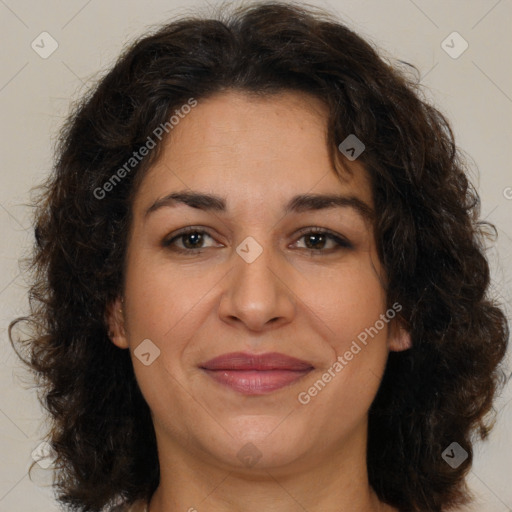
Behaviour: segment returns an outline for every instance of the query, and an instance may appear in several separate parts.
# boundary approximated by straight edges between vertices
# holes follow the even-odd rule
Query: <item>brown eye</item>
[[[177,237],[182,240],[185,248],[192,249],[201,248],[197,247],[204,242],[204,234],[199,232],[193,232]]]
[[[304,249],[310,250],[312,252],[330,252],[333,250],[338,250],[342,248],[353,248],[353,245],[349,241],[342,237],[324,229],[320,228],[309,228],[298,238],[306,240]],[[331,247],[326,247],[327,243],[331,243]]]
[[[198,250],[206,248],[202,245],[205,243],[206,238],[214,239],[205,231],[195,228],[188,228],[168,239],[167,239],[162,242],[162,246],[169,248],[178,252],[201,252]]]
[[[327,230],[320,228],[305,228],[298,240],[304,239],[305,242],[304,247],[297,247],[317,254],[328,253],[343,249],[348,249],[353,248],[352,244],[344,238]],[[162,246],[174,251],[182,253],[197,254],[202,252],[202,250],[212,246],[203,246],[207,238],[213,239],[213,237],[203,230],[198,228],[188,227],[162,242]],[[298,242],[295,242],[296,247]]]

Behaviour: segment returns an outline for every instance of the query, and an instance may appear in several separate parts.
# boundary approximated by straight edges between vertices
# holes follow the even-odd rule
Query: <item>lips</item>
[[[212,359],[201,365],[202,368],[209,370],[281,370],[300,371],[313,368],[311,364],[305,361],[278,353],[251,354],[240,352],[235,352],[222,355]]]
[[[305,361],[279,353],[253,354],[236,352],[222,355],[203,363],[200,368],[216,381],[241,393],[249,395],[260,395],[275,391],[291,384],[310,372],[314,368],[311,364]]]

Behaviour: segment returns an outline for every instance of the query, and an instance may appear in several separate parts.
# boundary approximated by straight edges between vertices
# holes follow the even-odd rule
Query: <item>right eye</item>
[[[202,253],[201,249],[208,248],[203,246],[206,238],[214,239],[207,232],[201,229],[192,227],[188,227],[174,234],[169,238],[165,239],[162,243],[162,246],[174,251],[182,253]]]

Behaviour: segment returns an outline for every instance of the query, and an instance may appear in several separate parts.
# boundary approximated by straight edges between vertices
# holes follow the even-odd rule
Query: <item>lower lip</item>
[[[309,373],[312,369],[299,371],[285,370],[209,370],[205,369],[206,373],[218,382],[231,388],[238,392],[248,395],[261,395],[275,391],[293,383]]]

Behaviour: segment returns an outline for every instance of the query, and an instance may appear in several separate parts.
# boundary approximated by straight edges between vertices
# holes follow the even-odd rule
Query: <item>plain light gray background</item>
[[[205,2],[116,0],[102,1],[96,0],[48,1],[0,0],[0,19],[3,41],[2,64],[0,74],[0,103],[2,110],[0,213],[1,246],[0,251],[0,337],[0,512],[50,512],[58,510],[45,483],[51,482],[49,470],[37,469],[32,483],[27,474],[32,452],[43,436],[42,413],[33,391],[24,384],[24,375],[7,339],[7,323],[26,310],[27,283],[21,274],[17,259],[26,256],[33,238],[30,223],[29,190],[46,176],[52,165],[52,152],[57,132],[67,113],[71,100],[79,97],[101,70],[107,69],[124,45],[153,25],[190,11],[194,6],[205,6]],[[458,144],[474,161],[474,178],[482,198],[482,216],[496,224],[500,240],[488,254],[492,264],[495,292],[500,295],[510,319],[512,271],[512,175],[510,164],[512,153],[512,99],[511,48],[512,0],[332,0],[309,2],[333,10],[350,26],[379,46],[385,55],[415,64],[420,71],[426,94],[451,120]],[[496,403],[497,423],[489,442],[476,447],[476,460],[467,481],[479,499],[471,512],[507,512],[512,510],[512,392],[509,384]],[[51,40],[41,32],[48,32],[59,46],[48,58],[42,58],[30,45],[39,43],[39,53],[51,50]]]

